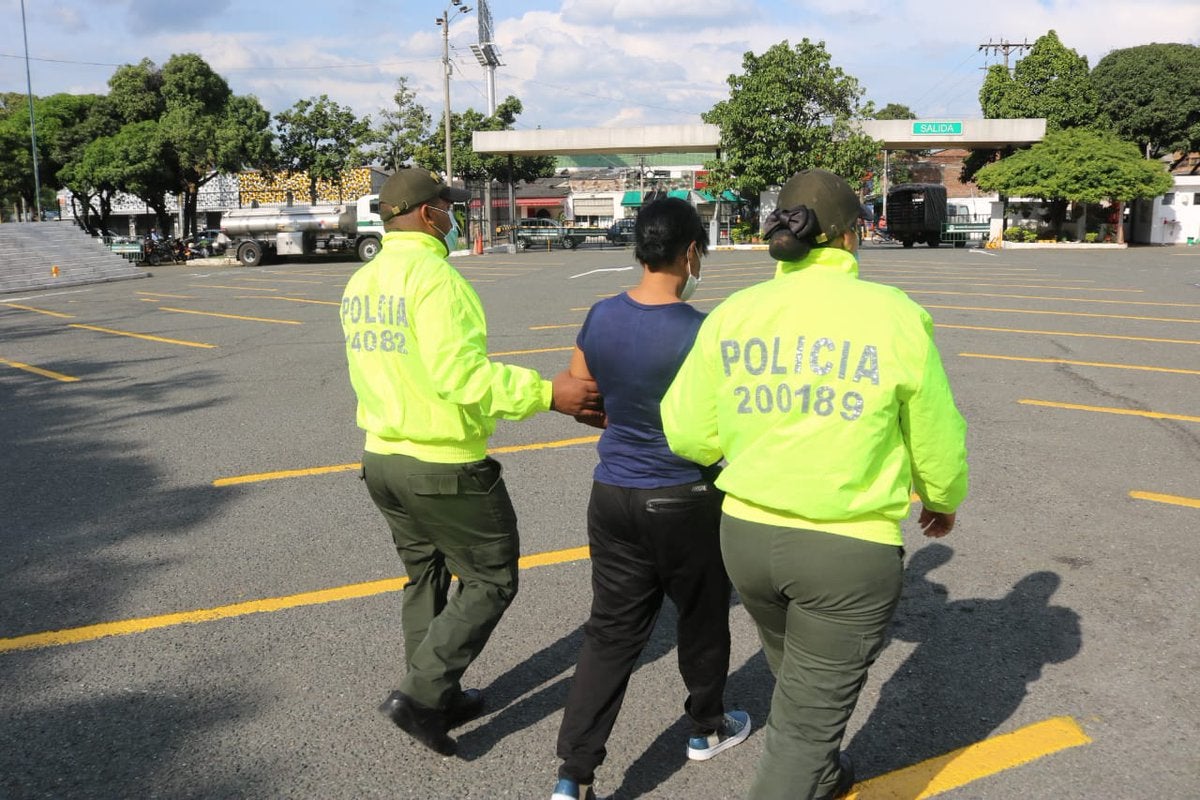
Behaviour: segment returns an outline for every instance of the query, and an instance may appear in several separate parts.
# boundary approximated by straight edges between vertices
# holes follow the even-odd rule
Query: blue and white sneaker
[[[723,751],[738,745],[747,738],[751,730],[751,720],[747,713],[739,710],[726,713],[720,727],[711,734],[704,736],[694,736],[688,739],[687,755],[689,759],[699,761],[708,760]]]
[[[597,800],[590,784],[582,784],[567,778],[559,778],[550,800]]]

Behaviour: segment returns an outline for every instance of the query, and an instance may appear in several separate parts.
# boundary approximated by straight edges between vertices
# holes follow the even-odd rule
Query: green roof
[[[686,189],[675,189],[668,192],[668,197],[685,200],[685,201],[689,200],[690,191]]]
[[[624,194],[621,205],[625,207],[636,206],[642,206],[642,193],[639,191],[626,191]]]

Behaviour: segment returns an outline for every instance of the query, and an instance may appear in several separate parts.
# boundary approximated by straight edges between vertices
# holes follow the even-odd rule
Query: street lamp
[[[449,55],[449,25],[452,18],[459,15],[468,13],[471,9],[465,5],[464,0],[451,0],[451,7],[447,7],[441,17],[436,19],[436,24],[442,27],[443,33],[444,101],[445,108],[444,113],[445,161],[446,180],[449,185],[452,179],[452,162],[450,88],[451,66]],[[451,8],[455,9],[452,17]]]

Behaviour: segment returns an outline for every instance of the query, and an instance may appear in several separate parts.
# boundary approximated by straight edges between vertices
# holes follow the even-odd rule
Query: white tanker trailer
[[[360,260],[369,261],[379,252],[384,227],[378,213],[378,195],[366,195],[354,204],[244,208],[225,212],[221,222],[221,231],[232,240],[231,249],[238,261],[245,266],[258,266],[266,256],[313,255],[355,251]]]

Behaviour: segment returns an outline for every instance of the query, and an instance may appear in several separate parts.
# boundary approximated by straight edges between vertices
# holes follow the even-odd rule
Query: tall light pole
[[[478,43],[471,45],[471,49],[486,72],[487,82],[488,117],[494,116],[497,108],[496,101],[495,72],[496,67],[502,65],[498,49],[494,42],[493,21],[487,0],[477,0],[478,36]],[[491,183],[493,183],[489,175],[484,183],[481,219],[486,236],[490,239],[494,230]],[[510,196],[510,220],[512,198]]]
[[[451,8],[454,8],[454,16],[469,12],[470,8],[464,4],[463,0],[451,0],[452,5],[444,10],[443,15],[435,21],[443,30],[443,55],[442,59],[444,71],[444,122],[446,183],[450,183],[452,179],[452,156],[450,91],[451,64],[449,56],[449,27],[451,19]]]
[[[34,199],[37,220],[41,221],[42,215],[40,203],[40,187],[39,170],[37,156],[36,131],[29,62],[28,46],[24,0],[21,0],[22,27],[25,51],[25,61],[27,76],[27,93],[31,132],[31,149],[33,168],[34,188],[35,186]]]

